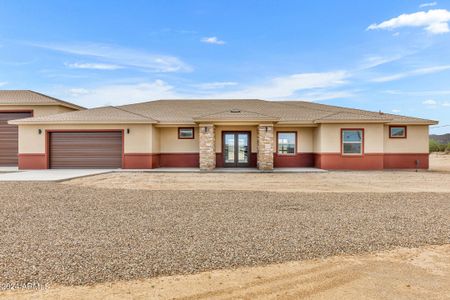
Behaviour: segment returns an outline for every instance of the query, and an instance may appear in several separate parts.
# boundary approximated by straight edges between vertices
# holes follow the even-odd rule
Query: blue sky
[[[450,115],[450,2],[402,0],[392,1],[195,1],[4,1],[0,2],[0,89],[31,89],[88,107],[114,105],[161,98],[230,98],[297,99],[437,119],[441,125],[432,129],[432,133],[449,133]]]

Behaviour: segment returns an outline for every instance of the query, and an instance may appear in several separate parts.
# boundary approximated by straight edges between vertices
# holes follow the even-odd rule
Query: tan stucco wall
[[[32,110],[33,112],[33,116],[35,117],[55,114],[73,111],[75,110],[73,109],[62,106],[54,105],[45,106],[19,105],[14,105],[16,106],[8,105],[0,105],[0,111],[7,111],[12,110],[10,111]]]
[[[150,153],[152,149],[152,125],[128,125],[124,124],[120,125],[86,124],[81,125],[19,125],[19,153],[23,154],[26,153],[45,153],[45,130],[49,129],[58,130],[62,129],[73,130],[84,130],[111,129],[124,130],[124,153]],[[42,134],[38,134],[38,129],[43,130]],[[130,134],[126,133],[126,128],[130,129]]]
[[[178,139],[178,127],[162,127],[158,128],[160,136],[159,143],[159,151],[154,152],[167,153],[199,153],[199,128],[197,127],[194,128],[194,139]]]
[[[319,130],[317,130],[315,135],[317,139],[314,143],[316,147],[315,152],[320,153],[340,153],[341,149],[341,128],[358,128],[364,129],[364,153],[383,153],[384,145],[384,124],[321,124]]]
[[[314,138],[313,134],[315,129],[311,127],[275,127],[274,139],[274,143],[273,148],[275,152],[277,148],[277,132],[297,132],[297,153],[314,152]]]
[[[151,147],[152,151],[150,152],[155,153],[160,153],[160,128],[155,128],[157,127],[152,126],[152,145]]]
[[[216,135],[216,153],[221,153],[222,151],[222,132],[225,131],[250,131],[251,133],[251,152],[253,153],[257,153],[257,126],[225,126],[221,125],[216,127],[215,131]]]
[[[408,125],[407,128],[407,139],[389,138],[389,126],[384,126],[384,145],[385,153],[429,153],[429,129],[427,125]]]

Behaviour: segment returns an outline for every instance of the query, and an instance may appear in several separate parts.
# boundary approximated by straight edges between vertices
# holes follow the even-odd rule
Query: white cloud
[[[421,103],[429,106],[436,106],[438,104],[435,100],[431,99],[429,99],[424,101]]]
[[[209,97],[218,98],[228,98],[232,99],[241,98],[252,98],[273,99],[288,98],[294,96],[297,91],[335,87],[344,84],[349,75],[346,71],[336,71],[334,72],[312,73],[303,73],[280,77],[273,78],[267,82],[264,82],[258,85],[250,86],[239,90],[211,95]]]
[[[182,95],[177,94],[172,86],[161,80],[156,80],[149,83],[123,84],[117,84],[105,85],[89,89],[81,88],[72,88],[65,91],[65,96],[80,105],[88,107],[93,107],[101,105],[119,105],[157,99],[172,98],[182,98]]]
[[[400,113],[402,111],[398,109],[392,109],[392,112],[396,114]]]
[[[431,2],[427,3],[423,3],[419,5],[420,8],[429,7],[436,6],[437,4],[437,2]]]
[[[4,81],[5,82],[0,82],[0,86],[4,86],[8,84],[8,82]]]
[[[197,84],[194,85],[195,87],[206,90],[218,89],[227,87],[231,86],[235,86],[239,83],[235,82],[226,81],[224,82],[212,82]]]
[[[450,107],[450,102],[446,101],[442,103],[442,106],[446,107]]]
[[[65,65],[70,68],[79,69],[86,69],[105,70],[115,70],[123,68],[123,67],[114,64],[94,63],[66,63]]]
[[[372,80],[374,82],[387,82],[402,79],[408,77],[422,75],[430,74],[445,71],[450,69],[450,65],[445,65],[443,66],[437,66],[431,67],[421,68],[406,72],[385,76],[379,77]]]
[[[225,44],[225,41],[220,40],[216,37],[205,37],[201,39],[201,42],[210,44],[223,45]]]
[[[366,56],[363,60],[361,65],[361,69],[369,69],[373,68],[399,60],[406,56],[408,54],[397,54],[395,55],[387,55],[389,56],[376,55]]]
[[[137,68],[154,72],[181,72],[190,71],[193,69],[178,58],[174,56],[153,54],[145,51],[122,47],[105,44],[91,43],[65,44],[42,44],[37,43],[28,45],[84,57],[92,57],[106,62],[109,64]]]
[[[403,14],[397,17],[388,20],[378,24],[372,24],[366,29],[369,30],[384,29],[389,30],[402,27],[423,27],[427,31],[432,34],[439,34],[446,33],[450,31],[448,24],[450,20],[450,12],[445,9],[434,9],[427,12],[423,11],[410,14]]]

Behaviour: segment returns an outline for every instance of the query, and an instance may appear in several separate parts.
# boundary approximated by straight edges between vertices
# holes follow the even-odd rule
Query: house
[[[209,170],[220,167],[250,167],[265,170],[289,167],[316,167],[326,169],[376,170],[387,169],[412,168],[428,169],[428,126],[438,123],[436,121],[300,101],[268,101],[252,99],[239,100],[162,100],[118,106],[110,106],[9,121],[9,124],[19,125],[19,169],[71,168],[111,168],[144,169],[163,167],[191,167]]]
[[[82,107],[32,91],[26,90],[0,90],[0,167],[9,166],[17,166],[18,162],[18,130],[16,125],[8,125],[8,121],[22,118],[37,117],[73,111],[83,109]]]

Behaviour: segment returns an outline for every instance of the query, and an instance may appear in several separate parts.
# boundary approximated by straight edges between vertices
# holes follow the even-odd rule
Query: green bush
[[[432,152],[439,152],[440,150],[440,144],[435,140],[431,139],[429,142],[429,151]]]
[[[450,154],[450,143],[446,144],[439,143],[438,141],[431,139],[430,138],[429,145],[429,149],[430,153],[433,152],[445,152],[446,154]]]

